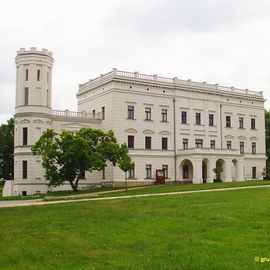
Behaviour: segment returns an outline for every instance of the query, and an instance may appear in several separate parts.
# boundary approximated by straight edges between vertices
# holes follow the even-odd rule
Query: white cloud
[[[1,94],[0,123],[14,113],[15,77],[14,58],[17,50],[21,47],[35,46],[39,48],[47,48],[54,52],[55,61],[53,79],[53,107],[57,109],[69,108],[76,111],[76,99],[75,95],[78,89],[78,84],[98,75],[109,71],[114,67],[127,70],[173,77],[177,76],[184,79],[191,79],[224,85],[263,91],[266,98],[270,97],[269,85],[268,64],[270,60],[270,33],[266,30],[270,27],[269,1],[234,0],[176,0],[125,1],[121,0],[93,1],[80,0],[63,2],[49,0],[45,2],[30,0],[23,1],[9,0],[2,8],[2,15],[0,21],[1,45],[0,56],[0,90]]]

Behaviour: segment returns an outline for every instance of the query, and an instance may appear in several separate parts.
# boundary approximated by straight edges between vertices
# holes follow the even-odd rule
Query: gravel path
[[[270,185],[258,185],[260,186],[256,186],[234,187],[229,188],[209,189],[204,190],[182,191],[175,192],[157,193],[143,194],[133,195],[113,196],[107,197],[103,197],[97,198],[99,197],[92,198],[76,199],[56,201],[43,201],[42,199],[34,200],[26,200],[4,201],[0,201],[0,208],[12,207],[29,206],[34,206],[32,205],[38,206],[40,205],[59,204],[77,202],[92,201],[115,200],[123,199],[138,198],[146,197],[161,196],[168,196],[185,194],[202,193],[213,192],[226,191],[235,190],[250,189],[265,188],[269,188],[270,186]]]

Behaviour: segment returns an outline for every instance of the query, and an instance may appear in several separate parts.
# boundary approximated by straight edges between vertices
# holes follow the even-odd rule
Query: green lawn
[[[1,252],[0,261],[0,269],[140,269],[176,269],[199,270],[270,269],[270,263],[259,263],[254,261],[254,257],[270,257],[270,188],[261,188],[259,189],[204,193],[143,198],[124,199],[105,201],[81,202],[51,205],[0,209],[0,248]]]

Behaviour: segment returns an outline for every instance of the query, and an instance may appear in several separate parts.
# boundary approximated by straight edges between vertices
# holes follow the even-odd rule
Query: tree
[[[39,139],[32,148],[33,155],[41,155],[42,159],[42,164],[45,170],[45,177],[49,182],[49,186],[58,186],[68,181],[74,191],[78,191],[79,180],[83,178],[85,171],[91,172],[95,170],[99,171],[105,168],[107,162],[111,162],[113,166],[121,164],[121,160],[125,160],[129,158],[126,144],[119,145],[112,131],[104,132],[98,129],[84,128],[77,132],[64,131],[59,134],[50,129],[43,133]]]
[[[223,171],[223,167],[221,165],[217,165],[216,168],[213,169],[213,171],[216,175],[216,177],[217,181],[221,181],[220,176],[221,178],[221,174]]]
[[[134,167],[134,163],[131,160],[130,156],[128,154],[127,156],[128,150],[128,149],[126,145],[124,145],[121,149],[120,153],[120,157],[118,163],[119,168],[123,171],[125,172],[125,188],[127,193],[127,172],[133,168]]]
[[[0,178],[3,178],[7,180],[12,180],[14,177],[14,118],[10,118],[7,122],[7,124],[2,124],[0,127]]]

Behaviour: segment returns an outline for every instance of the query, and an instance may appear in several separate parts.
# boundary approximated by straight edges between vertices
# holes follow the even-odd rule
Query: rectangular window
[[[104,106],[100,109],[102,109],[102,120],[106,119],[105,118],[105,107]]]
[[[30,88],[26,87],[24,89],[24,105],[28,105],[29,93],[29,89]]]
[[[22,177],[23,179],[27,179],[27,161],[23,160],[25,161],[22,161]]]
[[[229,149],[229,151],[232,147],[232,142],[231,141],[227,141],[227,149]]]
[[[152,177],[152,165],[148,164],[147,163],[145,168],[146,172],[146,179],[151,179]]]
[[[161,112],[161,121],[163,122],[167,122],[167,109],[162,109]]]
[[[28,74],[29,72],[27,68],[25,71],[25,81],[28,81]]]
[[[164,138],[163,136],[162,141],[162,150],[168,150],[168,138]]]
[[[23,130],[23,145],[27,145],[28,143],[28,128],[24,127]]]
[[[37,81],[40,81],[40,69],[38,69],[37,72]]]
[[[202,148],[203,146],[203,140],[201,139],[195,139],[195,142],[196,148]]]
[[[181,114],[181,123],[183,124],[187,124],[187,112],[186,111],[182,111]]]
[[[244,128],[244,118],[243,117],[239,117],[239,128]]]
[[[256,154],[256,142],[252,142],[252,154]]]
[[[103,168],[102,173],[102,179],[105,179],[105,168]]]
[[[214,114],[209,114],[209,126],[214,126]]]
[[[168,179],[168,165],[162,165],[162,169],[164,172],[165,179]]]
[[[95,110],[92,110],[92,115],[94,119],[96,115]]]
[[[196,120],[195,124],[196,122],[196,125],[201,125],[201,113],[197,113],[195,114],[196,118],[195,120]]]
[[[231,116],[226,116],[226,127],[231,127]]]
[[[244,154],[244,142],[240,142],[240,154]]]
[[[210,140],[210,145],[211,149],[215,149],[215,140]]]
[[[151,149],[151,137],[146,136],[145,139],[145,149]]]
[[[256,123],[255,125],[256,121],[255,123],[255,118],[251,118],[251,129],[255,130],[256,128]]]
[[[128,119],[134,119],[134,106],[128,105]]]
[[[252,167],[252,179],[256,179],[257,178],[256,174],[258,174],[256,172],[256,170],[257,172],[256,167]]]
[[[49,83],[49,72],[47,72],[47,83]]]
[[[145,120],[151,120],[151,108],[147,107],[145,109]]]
[[[134,164],[133,168],[131,168],[128,172],[128,178],[133,179],[135,178],[135,166]]]
[[[130,135],[128,137],[128,148],[133,149],[134,149],[134,136]]]
[[[189,177],[189,166],[188,165],[184,165],[183,168],[183,179],[188,179]]]
[[[188,149],[188,139],[183,139],[183,149]]]

